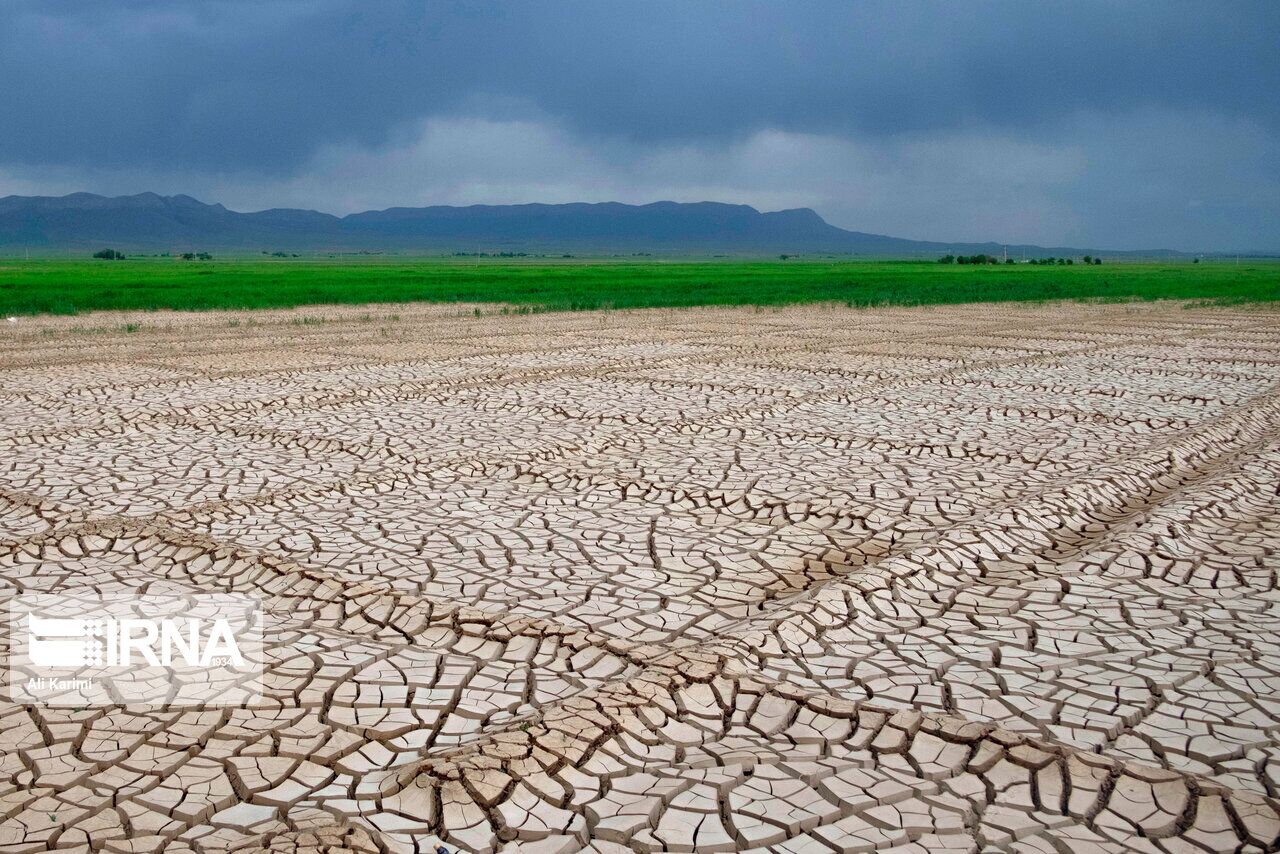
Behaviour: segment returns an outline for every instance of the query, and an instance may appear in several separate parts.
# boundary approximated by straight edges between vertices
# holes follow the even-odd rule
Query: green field
[[[167,257],[118,261],[0,260],[0,315],[51,313],[66,314],[112,309],[236,309],[389,302],[499,302],[540,310],[709,305],[771,305],[833,301],[856,306],[942,304],[990,301],[1093,300],[1117,301],[1167,299],[1229,304],[1280,300],[1280,263],[1108,263],[1100,266],[944,265],[932,262],[806,261],[532,261],[429,259],[323,259],[183,261]]]

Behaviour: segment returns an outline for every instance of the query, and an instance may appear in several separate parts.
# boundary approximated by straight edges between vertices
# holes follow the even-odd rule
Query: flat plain
[[[455,305],[17,318],[0,339],[0,582],[8,592],[218,590],[261,596],[271,617],[266,701],[257,707],[57,709],[0,702],[0,852],[80,851],[522,851],[1263,852],[1280,843],[1280,315],[1273,310],[1134,303],[855,309],[832,305],[499,315]]]
[[[1109,261],[1103,265],[941,264],[935,262],[791,258],[784,260],[656,258],[506,258],[400,257],[375,255],[278,259],[244,258],[186,261],[171,257],[131,257],[124,261],[64,259],[0,259],[0,315],[168,309],[175,310],[284,308],[308,305],[418,302],[499,304],[515,311],[574,310],[721,305],[780,305],[838,302],[853,306],[960,304],[979,302],[1024,302],[1070,299],[1102,301],[1189,300],[1225,305],[1280,301],[1280,261],[1258,258],[1239,264],[1224,260]]]

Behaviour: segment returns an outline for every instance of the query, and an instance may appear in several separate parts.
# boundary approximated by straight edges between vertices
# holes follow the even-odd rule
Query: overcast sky
[[[291,205],[339,213],[397,205],[672,199],[742,202],[764,210],[808,206],[841,227],[919,239],[1026,242],[1107,248],[1280,249],[1280,2],[1255,2],[836,2],[398,2],[394,0],[0,0],[0,194],[183,192],[239,210]]]

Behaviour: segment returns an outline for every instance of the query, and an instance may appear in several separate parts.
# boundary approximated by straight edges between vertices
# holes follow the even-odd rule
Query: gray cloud
[[[182,190],[240,207],[290,203],[336,211],[408,203],[589,199],[717,198],[769,207],[810,204],[839,225],[912,237],[1087,242],[1094,246],[1280,247],[1276,133],[1280,131],[1280,7],[1267,3],[993,3],[956,5],[885,3],[363,3],[356,0],[165,0],[161,2],[10,0],[0,10],[0,192]]]

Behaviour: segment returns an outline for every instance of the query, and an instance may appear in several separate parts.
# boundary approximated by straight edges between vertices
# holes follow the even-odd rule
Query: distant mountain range
[[[110,248],[128,252],[236,251],[452,253],[459,252],[730,254],[757,255],[782,253],[906,257],[985,253],[1032,257],[1078,255],[1091,250],[1069,247],[919,241],[846,230],[830,225],[809,208],[761,212],[749,206],[707,202],[691,203],[659,202],[643,205],[604,203],[438,206],[370,211],[339,217],[310,210],[276,209],[244,213],[182,195],[162,196],[152,193],[115,197],[78,193],[60,197],[0,197],[0,249],[63,253]],[[1101,252],[1106,255],[1173,256],[1172,250],[1140,250],[1127,253]]]

